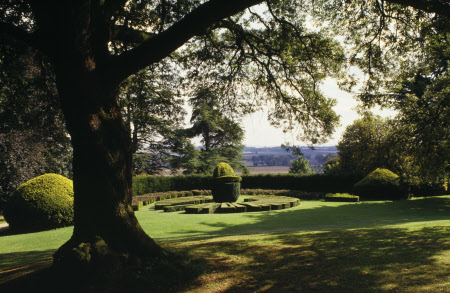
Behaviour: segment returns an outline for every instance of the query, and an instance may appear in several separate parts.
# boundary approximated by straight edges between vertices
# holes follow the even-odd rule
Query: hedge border
[[[243,189],[287,190],[299,190],[313,192],[351,192],[355,183],[359,181],[361,177],[350,176],[318,175],[303,176],[292,174],[259,174],[255,175],[246,175],[242,176],[241,187]],[[133,178],[133,195],[142,195],[150,193],[161,192],[191,190],[211,190],[211,176],[201,175],[179,175],[171,176],[151,175],[149,176],[137,176]]]
[[[132,206],[134,211],[139,211],[142,207],[162,200],[178,198],[183,197],[200,196],[211,196],[211,190],[193,190],[189,191],[175,191],[165,192],[151,193],[143,195],[138,196],[134,196],[132,200]],[[317,192],[310,192],[294,190],[275,190],[253,189],[241,189],[241,195],[265,195],[280,196],[296,198],[302,200],[321,200],[325,199],[325,193]]]

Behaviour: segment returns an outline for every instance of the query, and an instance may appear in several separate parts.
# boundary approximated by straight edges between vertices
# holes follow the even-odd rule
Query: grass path
[[[300,206],[287,210],[238,214],[188,215],[180,213],[165,213],[146,208],[136,213],[144,229],[163,246],[189,251],[192,255],[207,258],[209,271],[180,292],[289,292],[298,290],[308,292],[450,292],[450,196],[392,202],[332,203],[320,201],[303,201]],[[11,269],[20,268],[17,272],[22,274],[37,269],[28,265],[51,260],[52,253],[71,237],[72,227],[42,232],[17,235],[0,235],[0,283],[11,276]]]

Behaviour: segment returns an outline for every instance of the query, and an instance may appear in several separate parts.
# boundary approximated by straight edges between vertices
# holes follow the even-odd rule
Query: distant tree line
[[[263,166],[290,166],[290,162],[297,157],[290,155],[287,154],[283,155],[263,154],[259,154],[251,157],[251,163],[252,161],[254,167]]]

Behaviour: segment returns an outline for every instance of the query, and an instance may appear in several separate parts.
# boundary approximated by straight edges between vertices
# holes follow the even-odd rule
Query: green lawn
[[[340,203],[320,201],[303,201],[299,207],[278,211],[235,214],[210,214],[192,215],[155,211],[145,207],[136,213],[144,229],[163,246],[190,251],[193,255],[207,258],[209,271],[180,292],[232,292],[237,291],[250,292],[309,291],[326,292],[419,292],[450,292],[450,196],[444,196],[392,202],[388,201],[351,203]],[[0,283],[2,273],[16,267],[51,259],[52,253],[71,236],[72,227],[20,235],[0,236]]]

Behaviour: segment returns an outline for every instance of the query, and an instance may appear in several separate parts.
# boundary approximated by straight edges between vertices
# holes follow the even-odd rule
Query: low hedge
[[[359,202],[359,196],[353,195],[346,193],[335,193],[333,194],[329,193],[331,194],[326,194],[325,200],[327,201],[334,202]]]
[[[191,191],[175,191],[165,192],[151,193],[143,195],[135,196],[132,199],[132,204],[133,210],[138,211],[142,207],[158,201],[169,199],[173,199],[183,197],[190,197],[196,195],[211,195],[211,190],[193,190]]]
[[[179,175],[171,176],[149,175],[141,175],[133,178],[133,195],[139,195],[151,193],[172,191],[195,190],[211,190],[211,176],[199,175]]]
[[[324,175],[322,174],[310,175],[304,176],[292,174],[259,174],[255,175],[243,176],[242,183],[242,188],[247,189],[255,189],[259,188],[266,189],[282,189],[297,190],[319,192],[351,192],[353,185],[361,179],[361,177],[351,176]]]

